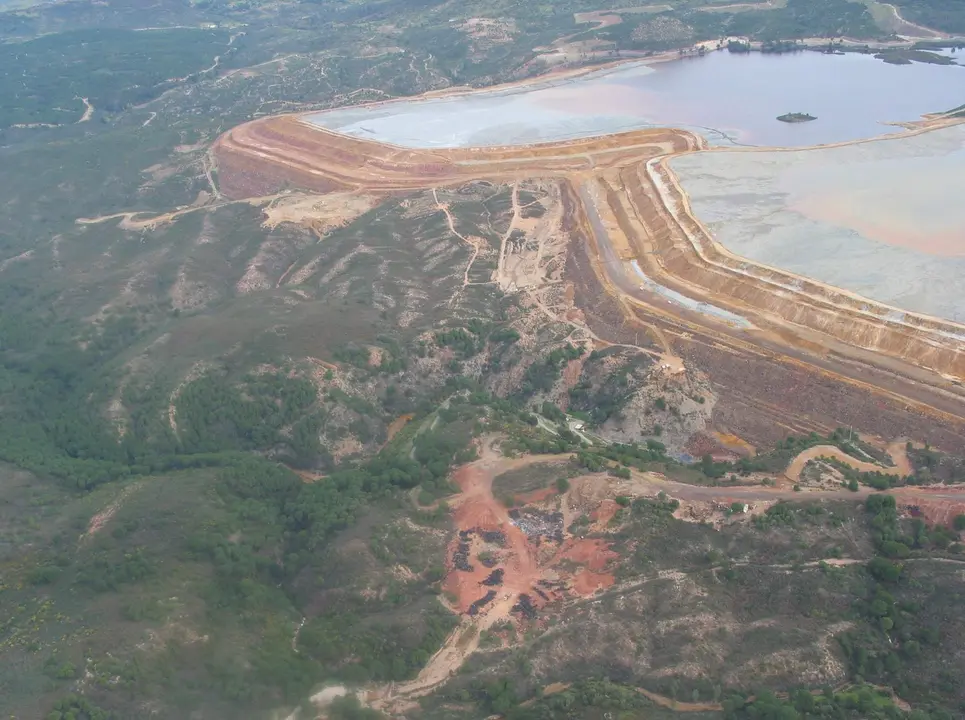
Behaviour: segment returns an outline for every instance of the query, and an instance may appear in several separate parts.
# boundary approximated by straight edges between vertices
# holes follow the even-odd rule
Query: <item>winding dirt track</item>
[[[785,472],[786,477],[793,482],[797,482],[805,466],[809,461],[825,457],[832,458],[838,461],[847,463],[860,472],[880,472],[887,475],[900,476],[901,474],[897,468],[881,466],[855,459],[835,446],[825,445],[819,445],[806,450],[796,457]]]
[[[886,450],[892,460],[893,466],[887,467],[859,460],[847,454],[837,447],[830,445],[821,445],[812,447],[802,452],[794,458],[785,472],[785,477],[792,482],[797,482],[800,478],[801,473],[808,462],[823,457],[829,457],[844,463],[861,472],[876,472],[897,477],[905,477],[911,475],[914,471],[906,451],[904,442],[899,440],[888,444]]]
[[[550,455],[533,455],[509,459],[498,452],[494,436],[482,439],[480,459],[462,466],[453,474],[461,492],[451,500],[456,528],[478,528],[501,531],[506,540],[499,565],[504,571],[503,582],[494,601],[473,615],[467,613],[469,605],[482,591],[479,582],[490,570],[480,567],[481,572],[465,572],[451,566],[444,587],[457,598],[455,610],[462,614],[462,621],[414,680],[371,688],[363,694],[366,704],[379,710],[397,713],[404,712],[412,702],[445,684],[478,648],[482,632],[511,617],[513,607],[522,593],[530,593],[546,572],[554,572],[558,558],[568,558],[567,549],[573,547],[572,538],[563,543],[554,558],[538,557],[539,550],[510,518],[506,508],[492,494],[492,481],[497,474],[537,464],[565,464],[572,456]],[[857,492],[828,490],[803,492],[763,485],[725,488],[690,485],[670,480],[656,473],[634,471],[629,482],[598,475],[590,476],[593,482],[611,483],[618,492],[633,497],[654,497],[661,493],[685,502],[711,502],[727,505],[735,501],[772,503],[778,500],[811,500],[860,499],[876,492],[864,486]],[[891,490],[903,507],[936,502],[952,505],[965,502],[965,486],[925,489],[901,488]],[[681,703],[641,690],[643,694],[658,704],[680,711],[713,710],[717,706]],[[832,454],[828,446],[819,446],[805,451],[794,458],[788,470],[803,465],[816,454]],[[842,454],[841,460],[857,469],[883,469]],[[604,565],[610,555],[605,542],[598,542],[593,548]],[[580,578],[588,569],[570,579],[571,587],[580,595]],[[446,552],[451,557],[461,539],[457,536]],[[843,559],[835,563],[843,565],[859,563],[859,559]],[[585,594],[593,595],[600,586],[588,585]],[[579,598],[570,598],[568,602],[580,602]],[[556,598],[567,602],[565,594]]]
[[[672,129],[652,129],[531,146],[423,150],[399,147],[334,133],[308,123],[297,114],[263,118],[232,129],[219,138],[212,150],[225,198],[267,197],[293,185],[321,192],[361,193],[381,197],[484,180],[509,183],[537,178],[558,183],[569,220],[569,237],[585,241],[598,282],[622,306],[627,322],[639,325],[649,337],[655,324],[641,320],[639,315],[670,320],[686,335],[698,334],[709,344],[726,346],[729,352],[777,356],[839,381],[844,380],[954,430],[965,437],[965,342],[965,326],[909,312],[896,315],[893,308],[855,294],[737,257],[715,242],[693,213],[666,160],[682,153],[706,151],[704,140],[693,133]],[[653,290],[655,284],[692,300],[683,305]],[[954,122],[938,118],[912,132],[922,132]],[[649,286],[637,275],[645,272]]]

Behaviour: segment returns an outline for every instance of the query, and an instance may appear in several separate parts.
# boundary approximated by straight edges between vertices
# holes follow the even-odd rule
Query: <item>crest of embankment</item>
[[[223,194],[233,198],[261,196],[294,187],[323,192],[362,192],[375,196],[457,185],[477,180],[505,181],[526,178],[562,178],[599,185],[604,203],[615,220],[601,241],[622,247],[617,256],[626,261],[635,258],[649,278],[688,297],[750,319],[754,327],[747,335],[763,335],[771,342],[891,368],[905,375],[954,391],[948,380],[965,378],[965,327],[937,318],[905,312],[846,291],[733,255],[713,239],[691,210],[687,197],[666,161],[677,154],[702,150],[705,143],[694,133],[671,129],[649,129],[569,141],[510,147],[427,149],[405,148],[332,132],[308,123],[296,114],[256,119],[221,135],[214,147]],[[704,318],[711,325],[720,320]]]

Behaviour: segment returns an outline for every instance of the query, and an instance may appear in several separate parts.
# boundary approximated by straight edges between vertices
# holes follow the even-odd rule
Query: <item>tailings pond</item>
[[[634,63],[565,80],[548,80],[522,87],[475,92],[439,98],[407,100],[321,112],[306,116],[310,122],[341,133],[408,147],[431,148],[513,145],[563,140],[652,127],[678,127],[697,131],[715,144],[797,147],[867,138],[898,130],[882,123],[917,120],[924,114],[945,111],[965,103],[965,66],[928,64],[890,65],[871,56],[851,53],[831,55],[810,51],[777,55],[756,53],[739,54],[724,51],[652,65]],[[793,124],[776,121],[777,116],[796,112],[812,114],[818,120]],[[965,64],[965,50],[953,56]]]
[[[717,241],[737,255],[839,287],[896,307],[965,324],[965,124],[909,136],[829,148],[784,151],[722,150],[683,155],[669,162],[688,196],[693,211]]]

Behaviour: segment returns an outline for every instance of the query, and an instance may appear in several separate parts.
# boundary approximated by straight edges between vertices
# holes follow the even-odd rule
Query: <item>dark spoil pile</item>
[[[468,561],[470,547],[469,543],[465,541],[461,541],[458,545],[453,557],[453,564],[456,569],[466,572],[472,572],[474,568]]]
[[[475,616],[479,611],[482,608],[489,603],[495,598],[496,594],[495,590],[490,590],[481,598],[473,602],[468,611],[469,616]]]
[[[511,611],[521,613],[525,618],[531,620],[536,618],[537,614],[536,608],[533,605],[528,594],[521,594],[518,599],[518,602],[512,607]]]
[[[496,569],[484,580],[480,583],[487,586],[497,586],[502,584],[503,581],[504,569]]]

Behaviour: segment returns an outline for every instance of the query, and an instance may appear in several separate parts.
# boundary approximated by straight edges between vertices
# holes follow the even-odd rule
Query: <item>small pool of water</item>
[[[830,55],[807,51],[780,55],[717,53],[649,66],[635,63],[569,80],[549,80],[522,88],[485,91],[445,98],[404,100],[372,106],[327,111],[307,116],[310,121],[328,129],[403,146],[429,148],[510,145],[571,139],[651,127],[679,127],[695,130],[717,144],[796,147],[868,138],[899,130],[883,123],[915,120],[927,113],[944,111],[965,104],[965,66],[924,64],[890,65],[865,54]],[[809,113],[818,120],[793,124],[777,121],[777,116],[792,112]]]

